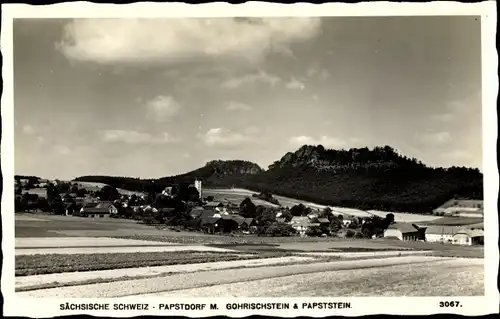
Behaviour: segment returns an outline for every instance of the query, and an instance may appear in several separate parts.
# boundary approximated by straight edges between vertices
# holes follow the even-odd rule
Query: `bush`
[[[351,229],[348,229],[346,232],[346,237],[349,238],[353,238],[355,235],[356,233],[357,232]]]
[[[266,229],[265,234],[270,236],[277,237],[285,237],[294,235],[296,233],[294,228],[290,225],[285,223],[276,222],[270,226]]]

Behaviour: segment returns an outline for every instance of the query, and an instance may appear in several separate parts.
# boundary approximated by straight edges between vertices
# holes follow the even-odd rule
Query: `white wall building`
[[[194,185],[197,190],[199,194],[200,198],[202,198],[202,182],[198,180],[195,180],[194,183]]]
[[[426,241],[431,242],[453,243],[453,238],[456,233],[460,231],[464,227],[450,226],[428,226],[425,232],[425,237]]]

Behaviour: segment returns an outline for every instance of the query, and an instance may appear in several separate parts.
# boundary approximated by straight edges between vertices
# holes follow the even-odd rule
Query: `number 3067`
[[[441,301],[440,303],[439,301],[439,306],[442,307],[459,307],[461,306],[459,301]]]

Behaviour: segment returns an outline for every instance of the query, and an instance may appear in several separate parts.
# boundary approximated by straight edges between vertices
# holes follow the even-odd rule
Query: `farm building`
[[[433,225],[426,228],[425,233],[425,237],[426,241],[430,242],[434,242],[453,243],[453,236],[464,227],[458,226]]]
[[[387,228],[384,232],[384,238],[397,238],[403,241],[407,241],[424,240],[424,234],[423,230],[416,225],[409,223],[394,223]]]
[[[310,227],[316,226],[320,226],[320,224],[318,223],[312,223],[308,217],[298,216],[294,216],[290,222],[290,224],[297,232],[300,236],[305,236],[305,234]]]
[[[204,207],[207,209],[211,209],[222,208],[224,206],[223,203],[219,202],[209,202],[204,205]]]
[[[459,245],[484,245],[484,231],[480,230],[462,229],[457,232],[453,237],[453,243]]]
[[[80,213],[84,216],[92,218],[106,218],[110,216],[111,215],[115,215],[118,213],[118,209],[114,206],[112,202],[100,202],[96,205],[88,206],[82,208]]]

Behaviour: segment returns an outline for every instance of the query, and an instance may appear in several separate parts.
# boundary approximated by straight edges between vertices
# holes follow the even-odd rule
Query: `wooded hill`
[[[166,177],[154,180],[123,177],[95,176],[85,176],[75,179],[81,181],[105,183],[114,187],[143,192],[158,192],[168,186],[180,183],[190,183],[197,179],[203,180],[203,187],[240,187],[259,192],[265,192],[313,202],[320,204],[366,209],[420,213],[428,213],[452,197],[483,199],[483,177],[479,170],[464,167],[432,168],[425,165],[416,159],[405,157],[389,146],[379,147],[372,149],[364,148],[344,150],[328,150],[321,146],[311,146],[305,145],[293,153],[288,153],[271,165],[267,171],[260,168],[257,164],[246,161],[213,161],[198,169],[181,175]]]

